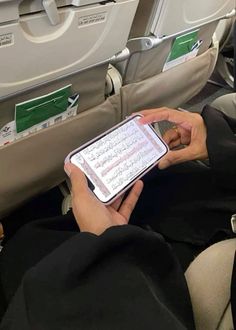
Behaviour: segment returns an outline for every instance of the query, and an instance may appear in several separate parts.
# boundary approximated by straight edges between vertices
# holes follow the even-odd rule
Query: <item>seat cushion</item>
[[[236,247],[236,239],[229,239],[213,245],[201,253],[190,265],[185,274],[189,289],[193,308],[196,329],[212,330],[215,329],[233,329],[233,324],[230,300],[230,293],[231,281],[234,258]]]

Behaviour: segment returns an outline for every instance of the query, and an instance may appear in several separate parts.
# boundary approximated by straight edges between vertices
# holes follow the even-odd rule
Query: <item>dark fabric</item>
[[[143,224],[147,222],[154,230],[159,232],[169,240],[191,244],[201,247],[205,247],[218,241],[229,237],[233,237],[230,221],[232,214],[236,213],[236,138],[234,134],[236,130],[236,120],[227,117],[219,111],[213,108],[206,106],[203,110],[202,115],[207,128],[207,146],[209,154],[210,166],[208,167],[198,162],[190,162],[176,166],[164,171],[154,171],[144,179],[144,191],[134,212],[131,219],[131,223],[136,223]]]
[[[192,311],[184,276],[170,249],[160,235],[130,226],[123,226],[109,229],[102,235],[98,237],[94,235],[85,233],[75,235],[55,250],[29,271],[25,275],[16,295],[5,316],[1,329],[29,329],[40,330],[81,329],[85,330],[136,329],[193,329]]]
[[[5,218],[0,220],[4,228],[5,237],[6,237],[5,241],[11,239],[20,228],[24,225],[30,222],[40,219],[44,219],[54,217],[61,215],[61,204],[64,197],[57,186],[49,191],[32,199],[25,204],[20,207]]]
[[[25,272],[32,267],[44,257],[69,238],[78,233],[78,228],[73,216],[70,213],[69,215],[35,221],[26,225],[19,230],[12,240],[7,243],[6,248],[4,247],[0,256],[0,278],[4,294],[4,299],[9,303],[20,283]]]
[[[3,290],[1,280],[0,283],[0,323],[1,321],[1,320],[7,309],[8,304],[7,303],[5,296],[5,294]]]
[[[20,283],[25,272],[32,267],[44,257],[65,241],[78,233],[78,228],[72,214],[63,217],[62,216],[43,220],[38,220],[28,224],[21,229],[17,233],[5,246],[0,256],[0,277],[3,288],[3,297],[9,304],[16,290]],[[142,223],[139,222],[139,216],[135,211],[136,217],[135,223],[141,225],[147,230],[147,224],[150,223],[149,218],[149,210],[143,206],[142,201],[144,196],[144,201],[151,202],[150,209],[155,204],[155,200],[162,200],[162,191],[157,189],[160,184],[159,179],[162,180],[162,173],[155,170],[145,178],[145,190],[137,209],[142,209],[147,210],[146,221]],[[199,254],[204,247],[199,247],[183,242],[178,242],[168,239],[169,242],[174,250],[173,254],[177,255],[184,271],[192,260]],[[179,172],[182,166],[179,166],[168,170],[170,178],[169,182],[174,188],[176,184],[174,177],[179,177]],[[187,171],[191,174],[192,164],[184,166],[183,172]],[[161,204],[163,207],[163,212],[169,210],[162,202]],[[156,194],[152,195],[153,189],[157,190]],[[165,185],[165,179],[169,177],[165,175],[163,182]],[[168,195],[166,203],[170,202]],[[183,194],[183,200],[187,194]],[[156,215],[156,219],[159,219],[159,215]],[[158,206],[156,210],[161,209]],[[1,299],[0,305],[3,303]]]
[[[210,168],[196,162],[189,162],[171,168],[165,171],[154,170],[144,180],[144,190],[136,208],[131,217],[131,223],[142,225],[148,223],[153,230],[159,232],[169,240],[188,244],[205,248],[214,241],[214,236],[221,236],[219,240],[229,237],[232,232],[230,219],[236,208],[236,200],[235,191],[231,189],[225,189],[215,184],[212,178],[212,172]]]
[[[236,212],[235,182],[236,172],[236,149],[233,122],[214,109],[207,107],[202,114],[208,130],[207,146],[209,151],[210,167],[192,161],[164,171],[154,170],[144,178],[145,188],[131,220],[133,226],[117,227],[111,228],[99,237],[89,234],[79,234],[72,216],[34,222],[21,229],[5,246],[0,256],[0,273],[4,297],[10,305],[0,329],[19,329],[102,329],[193,329],[191,306],[183,272],[175,256],[185,254],[184,268],[202,249],[215,242],[233,236],[230,226],[231,215]],[[20,285],[18,290],[12,301],[15,290]],[[146,228],[162,233],[160,235]],[[225,172],[224,158],[227,163]],[[172,250],[166,242],[172,245]],[[143,226],[145,230],[136,226]]]
[[[236,186],[236,135],[236,119],[231,118],[227,116],[223,113],[207,105],[203,110],[202,115],[204,119],[207,129],[207,146],[209,155],[210,165],[212,169],[213,173],[213,178],[215,182],[218,186],[220,185],[225,188],[233,189],[235,192]]]

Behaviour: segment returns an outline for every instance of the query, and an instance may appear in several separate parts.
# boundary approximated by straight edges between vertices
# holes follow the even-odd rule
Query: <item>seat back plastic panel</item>
[[[74,149],[108,129],[116,124],[120,121],[120,106],[119,97],[113,96],[111,102],[109,99],[99,105],[72,118],[43,130],[39,131],[34,134],[16,142],[0,148],[0,213],[0,219],[8,214],[8,213],[27,200],[38,194],[48,190],[65,180],[66,176],[63,167],[65,157]]]
[[[160,0],[158,6],[158,8],[154,17],[150,32],[159,37],[173,35],[191,29],[197,28],[200,26],[220,19],[232,11],[235,7],[235,0],[197,0]]]
[[[131,30],[131,37],[137,37],[146,36],[153,34],[158,37],[169,36],[177,34],[187,30],[197,28],[202,25],[204,25],[213,21],[217,21],[235,9],[235,1],[233,0],[177,0],[140,0]]]
[[[20,16],[18,20],[10,23],[0,25],[0,56],[1,60],[0,65],[0,98],[14,94],[49,81],[80,71],[108,60],[111,57],[125,48],[133,18],[138,2],[138,0],[124,0],[115,3],[110,2],[104,5],[98,4],[80,7],[72,6],[59,9],[60,24],[53,26],[50,22],[46,13],[44,11],[30,15],[26,15]],[[1,11],[1,1],[0,3],[0,13]]]
[[[129,58],[125,65],[122,63],[118,63],[117,65],[120,69],[123,75],[123,80],[124,84],[135,83],[151,77],[161,73],[171,49],[173,43],[176,37],[170,37],[155,48],[148,51],[132,53]],[[198,56],[204,53],[210,46],[212,42],[212,36],[217,26],[217,22],[214,22],[202,27],[201,27],[197,33],[198,40],[202,40],[202,43],[200,47],[198,52]]]

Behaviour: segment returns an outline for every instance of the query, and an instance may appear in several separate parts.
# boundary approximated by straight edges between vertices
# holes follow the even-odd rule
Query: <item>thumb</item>
[[[73,164],[69,163],[67,163],[64,168],[66,173],[70,178],[70,182],[71,180],[73,194],[77,195],[82,193],[83,192],[88,191],[88,187],[87,180],[84,174],[78,167]]]
[[[161,159],[161,160],[158,164],[158,168],[162,170],[172,165],[188,161],[194,159],[190,156],[192,155],[191,150],[189,150],[189,147],[187,147],[182,149],[173,151],[169,151],[166,156]]]

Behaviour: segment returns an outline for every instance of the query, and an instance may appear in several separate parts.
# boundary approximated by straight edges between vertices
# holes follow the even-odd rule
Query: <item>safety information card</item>
[[[71,95],[71,85],[68,85],[53,92],[15,105],[15,119],[0,129],[0,146],[10,143],[23,137],[35,132],[53,125],[68,118],[76,115],[78,106],[79,94]]]
[[[168,70],[195,57],[197,56],[200,47],[203,41],[198,39],[198,30],[194,30],[196,31],[193,31],[177,37],[174,41],[169,55],[163,69],[163,72]]]

